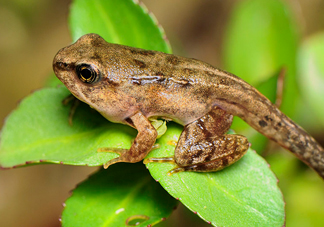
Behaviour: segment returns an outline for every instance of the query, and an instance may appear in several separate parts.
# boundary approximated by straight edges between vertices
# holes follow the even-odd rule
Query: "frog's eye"
[[[93,83],[97,81],[99,77],[100,72],[99,71],[94,65],[86,64],[81,64],[76,67],[76,72],[78,76],[78,77],[82,82],[87,83]]]

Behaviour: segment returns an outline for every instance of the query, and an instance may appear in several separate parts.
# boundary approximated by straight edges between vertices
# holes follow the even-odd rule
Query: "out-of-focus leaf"
[[[312,110],[315,114],[322,126],[324,126],[324,33],[320,33],[309,38],[304,42],[299,52],[299,57],[298,61],[299,69],[299,83],[304,99],[308,104]]]

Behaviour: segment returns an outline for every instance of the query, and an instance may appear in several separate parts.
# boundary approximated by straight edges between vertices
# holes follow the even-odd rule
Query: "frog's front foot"
[[[68,121],[70,126],[74,125],[73,124],[73,118],[75,114],[76,110],[80,103],[80,101],[71,94],[65,98],[62,102],[63,105],[69,105],[67,104],[72,103],[72,105],[69,112],[69,116]]]
[[[99,148],[98,147],[97,152],[107,152],[116,153],[120,155],[119,157],[112,159],[103,165],[104,169],[107,169],[110,165],[120,162],[124,162],[125,160],[122,155],[124,153],[128,151],[128,149],[116,148]]]

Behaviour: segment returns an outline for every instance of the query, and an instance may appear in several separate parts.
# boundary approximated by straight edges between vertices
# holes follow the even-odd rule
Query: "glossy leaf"
[[[206,221],[216,226],[283,226],[285,217],[283,200],[282,195],[277,185],[277,179],[271,171],[267,163],[253,151],[249,150],[245,156],[236,163],[222,171],[211,173],[206,173],[186,172],[178,173],[168,176],[167,172],[176,166],[174,164],[164,163],[149,163],[147,166],[152,175],[173,197],[177,198],[186,206]],[[176,140],[180,134],[182,129],[174,124],[169,124],[167,133],[158,140],[161,148],[150,152],[149,157],[167,157],[173,155],[174,146],[166,144],[170,141]]]
[[[154,50],[171,53],[171,49],[167,41],[163,30],[158,24],[154,16],[150,14],[145,6],[137,1],[127,0],[120,1],[106,0],[74,0],[71,8],[69,22],[73,40],[75,41],[83,35],[89,33],[96,33],[102,36],[106,41],[126,45],[150,50]]]
[[[58,88],[48,88],[37,91],[24,99],[20,104],[17,109],[13,111],[7,119],[1,133],[0,154],[0,164],[3,168],[7,168],[26,164],[32,164],[41,162],[96,166],[101,165],[112,158],[117,157],[117,154],[109,153],[98,153],[96,148],[103,147],[116,147],[129,148],[131,143],[131,139],[136,136],[136,131],[129,127],[118,124],[111,123],[105,119],[98,113],[83,103],[78,107],[73,120],[73,126],[69,126],[68,119],[70,106],[64,106],[61,101],[69,95],[69,91],[64,87]]]
[[[299,83],[303,96],[303,97],[308,104],[316,115],[320,122],[323,127],[324,125],[324,107],[323,103],[324,91],[324,68],[323,64],[324,60],[324,33],[320,33],[309,38],[304,42],[300,50],[299,55],[298,63],[299,67]]]
[[[110,167],[106,170],[102,169],[77,186],[72,195],[65,203],[65,208],[62,215],[62,226],[65,227],[83,226],[88,227],[107,226],[132,226],[126,224],[127,220],[131,221],[132,217],[138,219],[133,221],[133,225],[138,221],[140,222],[139,227],[143,226],[154,225],[168,217],[179,202],[174,199],[156,182],[148,175],[145,167],[142,163],[134,164],[124,164],[119,163]]]
[[[288,6],[281,0],[247,0],[241,2],[236,6],[230,19],[227,33],[225,37],[225,46],[224,51],[225,69],[239,76],[254,86],[272,76],[283,67],[287,69],[285,84],[284,101],[281,109],[289,116],[294,116],[295,108],[298,98],[296,79],[296,58],[298,38],[296,26],[292,13]]]

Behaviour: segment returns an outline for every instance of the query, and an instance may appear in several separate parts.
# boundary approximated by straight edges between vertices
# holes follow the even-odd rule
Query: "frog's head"
[[[78,39],[75,43],[63,48],[58,52],[54,58],[53,63],[53,68],[56,75],[73,94],[82,101],[87,102],[89,101],[85,99],[84,94],[89,87],[93,87],[101,81],[105,73],[104,68],[102,64],[101,57],[97,50],[102,46],[104,47],[108,43],[102,38],[96,34],[87,34]]]
[[[83,36],[79,39],[73,44],[63,48],[55,55],[53,62],[53,68],[56,75],[64,84],[75,96],[83,101],[87,101],[82,98],[84,92],[84,88],[91,86],[93,86],[102,79],[104,72],[101,59],[101,55],[96,51],[102,46],[108,45],[106,41],[97,34],[88,34]]]
[[[122,75],[128,73],[119,65],[128,65],[124,57],[127,48],[116,44],[107,43],[103,38],[96,34],[87,34],[78,39],[75,43],[61,49],[54,58],[53,63],[53,68],[56,75],[71,92],[78,99],[88,104],[107,117],[116,113],[111,113],[115,104],[111,104],[120,97],[116,92],[116,88],[120,82]]]

